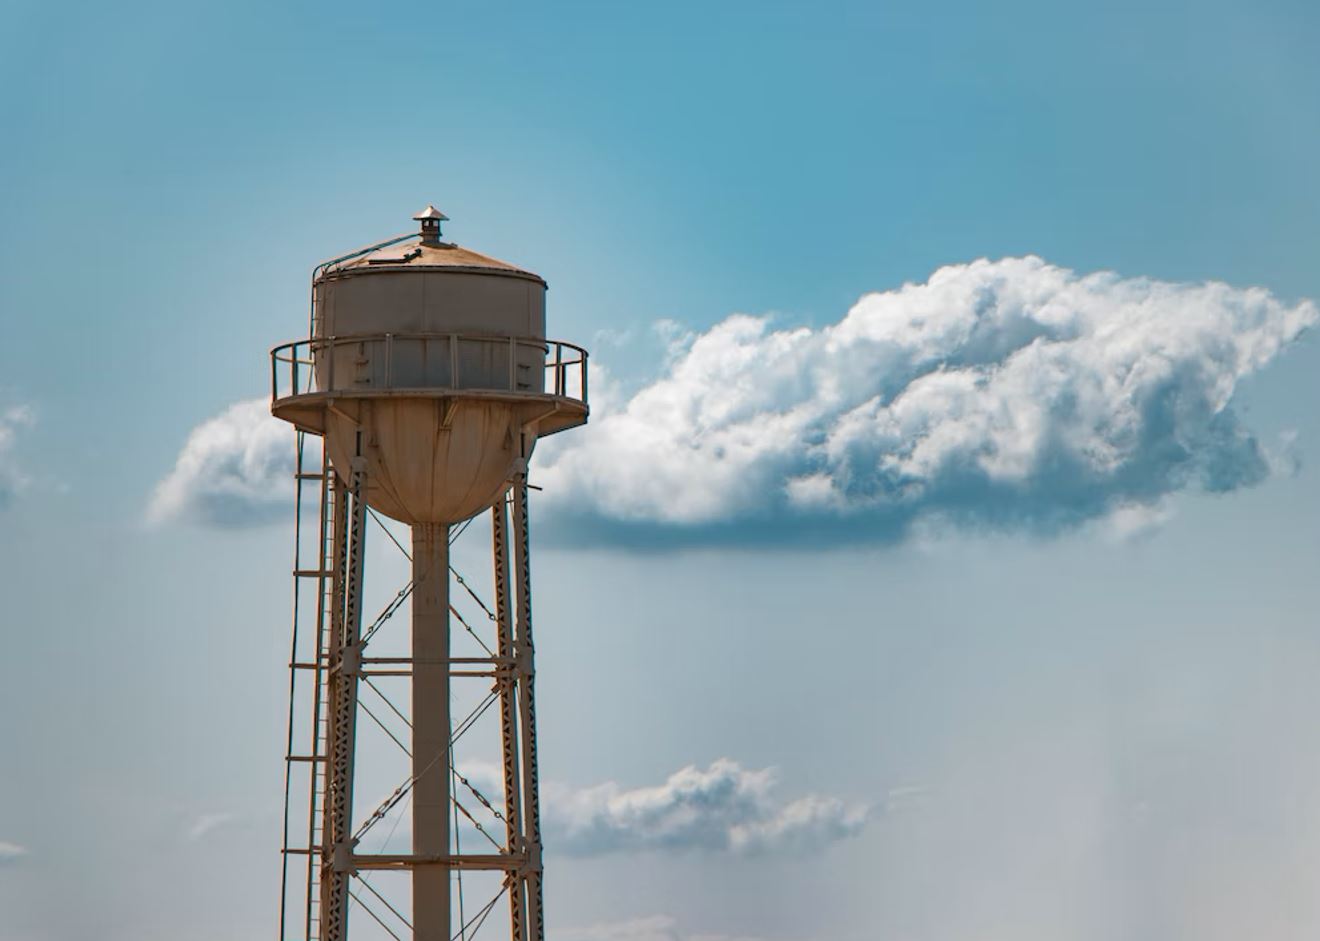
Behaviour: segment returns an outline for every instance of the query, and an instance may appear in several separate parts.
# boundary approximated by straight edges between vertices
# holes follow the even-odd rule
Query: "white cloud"
[[[1185,487],[1223,492],[1258,482],[1271,471],[1271,458],[1230,407],[1239,381],[1264,366],[1318,318],[1314,303],[1284,304],[1262,288],[1236,289],[1220,283],[1180,284],[1101,273],[1083,276],[1031,257],[947,266],[924,282],[862,297],[841,321],[819,329],[771,329],[768,318],[734,315],[699,335],[669,331],[671,354],[663,375],[614,409],[595,404],[591,426],[540,446],[537,479],[564,519],[594,517],[597,538],[623,538],[634,530],[736,538],[793,535],[795,525],[864,527],[872,538],[900,538],[915,524],[935,519],[965,526],[1052,531],[1119,513],[1127,523]]]
[[[35,424],[35,417],[32,409],[24,404],[0,409],[0,507],[5,504],[28,485],[29,479],[15,460],[14,452],[20,433]]]
[[[695,934],[681,929],[678,920],[669,916],[657,915],[614,922],[602,923],[555,932],[559,941],[761,941],[751,936],[701,933]]]
[[[864,805],[846,803],[836,798],[811,795],[785,803],[774,797],[774,769],[749,770],[728,759],[719,759],[703,770],[691,765],[670,775],[663,784],[626,790],[611,782],[577,791],[549,783],[543,790],[545,841],[549,850],[577,855],[591,855],[619,851],[696,849],[750,854],[783,851],[813,851],[861,832],[869,812]]]
[[[669,775],[663,784],[626,789],[612,782],[581,788],[543,779],[540,792],[543,840],[548,852],[577,856],[595,856],[618,852],[695,850],[743,855],[815,852],[861,833],[871,815],[868,805],[812,794],[788,801],[777,798],[775,769],[750,770],[725,757],[704,768],[689,765]],[[460,769],[466,782],[455,791],[459,801],[486,822],[469,784],[496,808],[502,807],[503,783],[498,766],[471,760]],[[412,815],[402,805],[391,818],[395,842],[382,842],[376,851],[405,847]],[[374,808],[383,802],[385,795],[363,806]],[[885,811],[890,809],[890,799],[898,790],[885,797]]]
[[[1166,501],[1148,504],[1134,503],[1117,505],[1102,521],[1104,530],[1109,539],[1116,542],[1127,542],[1138,541],[1152,534],[1159,529],[1173,517],[1175,511]]]
[[[1231,407],[1240,381],[1268,364],[1320,316],[1314,303],[1285,304],[1263,289],[1078,273],[1028,257],[945,266],[921,283],[863,296],[840,321],[821,328],[772,329],[768,318],[737,314],[699,334],[667,321],[656,328],[669,353],[661,376],[630,396],[593,363],[593,417],[588,427],[542,442],[536,453],[536,479],[557,519],[546,531],[576,540],[654,542],[904,538],[921,529],[956,527],[1051,533],[1097,521],[1123,537],[1148,530],[1168,516],[1168,497],[1183,490],[1231,491],[1296,466],[1290,443],[1266,449]],[[186,517],[214,525],[241,525],[278,519],[291,498],[292,430],[267,414],[265,401],[251,399],[198,426],[152,499],[152,519]]]
[[[28,855],[28,849],[15,843],[4,841],[0,841],[0,866],[10,865],[18,862]]]
[[[252,399],[235,404],[221,414],[200,424],[191,432],[171,472],[156,486],[148,511],[149,520],[158,521],[184,519],[219,526],[241,526],[272,521],[285,515],[292,503],[295,435],[291,425],[270,416],[266,399]],[[309,437],[308,441],[315,447],[317,439]]]

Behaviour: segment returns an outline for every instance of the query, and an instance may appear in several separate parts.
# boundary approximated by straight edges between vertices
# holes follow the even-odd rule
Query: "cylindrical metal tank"
[[[544,351],[545,325],[545,282],[538,276],[450,243],[423,244],[386,248],[325,272],[315,283],[314,339],[335,338],[335,388],[373,388],[387,383],[396,388],[421,388],[456,385],[462,388],[544,391]],[[329,363],[322,358],[317,365],[318,385],[329,389]],[[508,339],[520,340],[510,357]],[[384,375],[387,363],[393,374]]]
[[[503,489],[517,460],[528,458],[538,436],[585,421],[585,402],[568,402],[563,377],[563,344],[555,344],[550,367],[556,386],[547,393],[547,354],[551,349],[545,338],[545,282],[539,275],[440,239],[440,214],[430,206],[417,217],[423,224],[419,242],[390,245],[323,268],[314,279],[310,356],[317,392],[328,399],[320,429],[335,466],[347,468],[358,453],[368,461],[368,503],[382,513],[407,523],[456,523],[488,507]]]

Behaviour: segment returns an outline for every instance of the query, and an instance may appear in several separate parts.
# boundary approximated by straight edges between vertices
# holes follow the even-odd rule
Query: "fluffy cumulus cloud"
[[[266,399],[254,399],[238,403],[196,427],[189,436],[171,472],[156,486],[149,509],[149,518],[155,521],[183,519],[210,525],[233,527],[264,523],[286,517],[292,502],[295,436],[291,426],[270,416]]]
[[[23,405],[0,408],[0,506],[5,505],[18,493],[26,487],[29,478],[23,472],[15,457],[17,441],[23,431],[31,426],[35,419],[30,407]]]
[[[603,923],[556,932],[556,936],[562,941],[760,941],[752,936],[702,933],[694,933],[682,929],[678,920],[669,916],[658,915],[615,922]]]
[[[819,850],[833,842],[859,834],[869,814],[865,805],[847,803],[836,798],[811,795],[785,802],[776,797],[773,769],[750,770],[723,758],[702,769],[691,765],[672,774],[660,785],[625,790],[613,783],[577,790],[549,784],[544,789],[545,845],[552,851],[576,855],[645,850],[706,850],[745,854]]]
[[[1232,405],[1241,381],[1268,364],[1318,319],[1313,302],[1284,303],[1264,289],[1168,282],[1103,273],[1084,275],[1028,257],[946,266],[921,283],[863,296],[841,320],[820,328],[775,329],[767,318],[736,314],[700,334],[672,328],[670,353],[659,377],[628,397],[612,396],[609,384],[597,382],[591,425],[539,445],[535,472],[560,538],[641,543],[831,539],[898,540],[922,525],[1051,534],[1097,520],[1118,536],[1144,533],[1169,515],[1168,497],[1186,489],[1225,492],[1257,483],[1288,461],[1258,440]],[[278,518],[291,496],[292,432],[257,400],[240,403],[196,428],[151,503],[153,518],[185,517],[216,525],[244,525]],[[0,458],[7,440],[0,423]]]
[[[1190,487],[1218,493],[1256,484],[1271,471],[1270,454],[1232,407],[1241,380],[1264,367],[1318,318],[1314,303],[1285,304],[1264,290],[1078,273],[1029,257],[947,266],[922,283],[864,296],[837,322],[821,328],[772,329],[768,318],[734,315],[704,332],[676,339],[663,375],[613,408],[596,408],[590,427],[541,447],[538,481],[561,514],[587,520],[596,538],[623,538],[640,531],[681,539],[745,538],[749,532],[790,539],[815,531],[897,539],[923,521],[978,528],[1051,532],[1118,514],[1120,528],[1161,517],[1164,498]]]

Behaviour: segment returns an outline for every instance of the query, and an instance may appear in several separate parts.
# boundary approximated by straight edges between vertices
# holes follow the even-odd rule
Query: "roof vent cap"
[[[421,223],[420,231],[422,243],[428,245],[440,245],[441,221],[447,221],[448,217],[429,203],[425,209],[418,213],[413,218]]]

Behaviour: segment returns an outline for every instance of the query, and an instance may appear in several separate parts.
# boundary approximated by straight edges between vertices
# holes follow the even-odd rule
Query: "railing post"
[[[392,358],[393,336],[392,332],[385,335],[385,371],[384,388],[388,389],[392,387]]]
[[[456,389],[460,388],[459,381],[458,334],[450,334],[449,339],[451,366],[451,388]]]
[[[580,383],[581,399],[585,404],[588,400],[588,367],[587,363],[588,355],[587,351],[584,349],[580,351]]]

